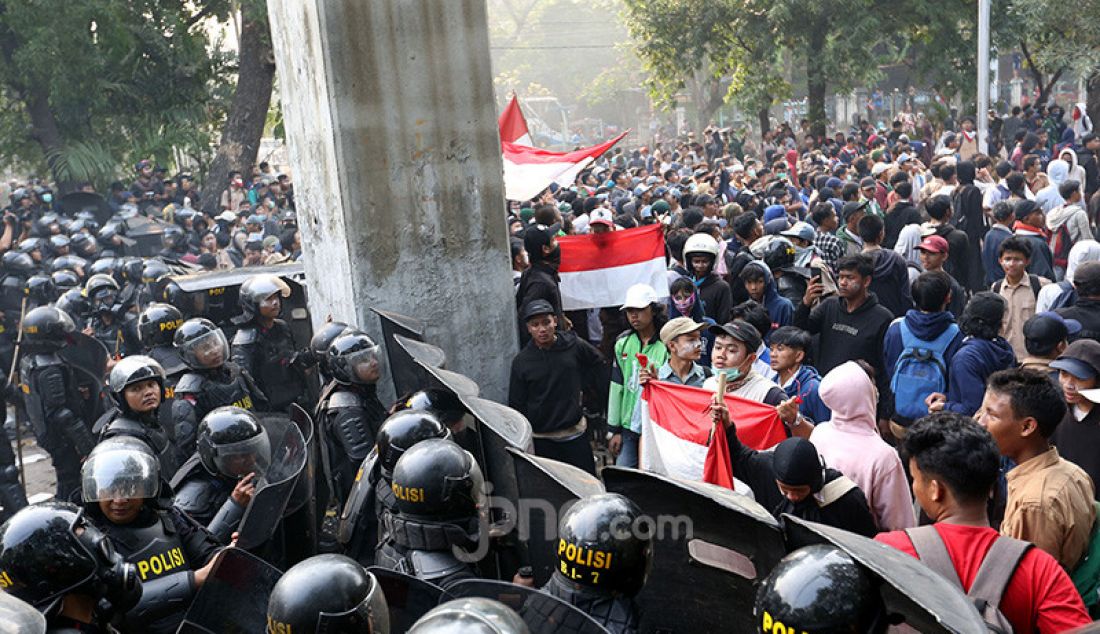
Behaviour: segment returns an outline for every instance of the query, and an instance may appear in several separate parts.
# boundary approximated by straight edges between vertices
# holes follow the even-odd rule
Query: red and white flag
[[[531,146],[532,142],[526,120],[518,103],[517,97],[514,93],[512,98],[498,119],[498,124],[501,141],[527,146]]]
[[[642,425],[642,444],[640,452],[640,467],[644,470],[689,480],[707,482],[733,489],[734,475],[725,433],[712,434],[713,423],[708,410],[716,395],[706,390],[662,381],[650,381],[645,384],[639,405]],[[771,448],[787,437],[775,407],[726,394],[725,403],[737,428],[738,438],[745,446],[760,450]]]
[[[562,308],[567,311],[583,309],[621,306],[625,298],[627,289],[636,284],[643,283],[652,287],[659,297],[669,297],[663,228],[659,223],[631,229],[598,234],[565,236],[557,238],[562,252],[559,271]]]
[[[505,141],[502,135],[502,155],[506,198],[510,200],[523,201],[533,198],[555,181],[569,185],[578,173],[622,139],[628,131],[605,143],[570,152],[556,152]]]

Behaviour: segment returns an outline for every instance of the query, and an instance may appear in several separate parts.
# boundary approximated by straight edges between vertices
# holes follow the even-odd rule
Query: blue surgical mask
[[[51,193],[47,193],[42,195],[42,201],[45,203],[51,203],[53,198]]]
[[[743,376],[739,367],[720,369],[712,366],[712,370],[715,375],[723,374],[727,377],[727,381],[735,381]]]

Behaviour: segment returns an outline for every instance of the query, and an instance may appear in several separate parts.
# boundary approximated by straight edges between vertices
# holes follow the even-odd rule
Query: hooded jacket
[[[1100,242],[1090,239],[1075,243],[1069,254],[1066,270],[1065,281],[1072,285],[1077,267],[1082,262],[1100,260]],[[1072,288],[1062,283],[1046,285],[1041,289],[1037,299],[1036,313],[1048,311],[1061,294]]]
[[[927,313],[914,309],[907,312],[903,319],[910,332],[920,340],[928,342],[935,340],[956,320],[950,311]],[[887,383],[891,384],[898,359],[905,350],[901,330],[901,319],[894,321],[887,330],[884,339],[884,365],[887,376]],[[952,360],[962,343],[964,335],[960,332],[948,345],[944,353],[945,369],[950,370]],[[898,416],[895,408],[894,419],[904,423]]]
[[[745,267],[752,266],[762,271],[765,279],[765,288],[762,303],[766,309],[773,324],[773,329],[791,324],[793,317],[794,308],[790,300],[779,295],[775,280],[768,267],[760,261],[752,261]],[[769,333],[763,333],[765,342],[767,342]]]
[[[829,422],[815,427],[809,438],[825,461],[852,479],[863,491],[878,527],[881,531],[898,530],[915,526],[916,520],[909,492],[909,486],[898,453],[883,440],[878,432],[876,417],[876,395],[873,382],[864,370],[855,362],[848,362],[837,367],[822,380],[819,390],[822,400],[833,412]]]
[[[980,407],[984,395],[986,380],[995,372],[1013,367],[1017,361],[1011,346],[1004,338],[998,337],[991,340],[972,337],[966,337],[949,364],[947,400],[944,410],[958,413],[972,417]]]
[[[1070,243],[1075,244],[1082,240],[1091,239],[1092,235],[1087,212],[1081,203],[1064,203],[1051,210],[1046,217],[1046,226],[1053,234],[1058,232],[1064,224],[1069,234]]]
[[[822,379],[819,373],[813,366],[801,365],[790,381],[782,386],[788,398],[799,397],[802,401],[799,407],[800,414],[816,423],[827,421],[831,416],[830,410],[822,401],[819,395],[819,385]]]
[[[697,295],[702,304],[704,314],[718,323],[725,323],[729,318],[732,307],[732,294],[729,284],[712,271],[700,280],[692,278],[697,288]]]
[[[1081,185],[1080,189],[1084,198],[1087,178],[1086,171],[1079,163],[1076,151],[1071,147],[1065,147],[1058,151],[1058,158],[1060,158],[1065,154],[1071,155],[1068,164],[1068,178],[1078,181]]]
[[[886,308],[895,316],[901,316],[914,307],[910,289],[908,267],[906,261],[894,251],[883,248],[870,252],[874,265],[874,269],[870,289],[877,297],[880,304]]]

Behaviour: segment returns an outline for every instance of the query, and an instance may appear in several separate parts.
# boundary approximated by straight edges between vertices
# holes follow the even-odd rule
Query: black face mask
[[[550,253],[543,256],[543,261],[556,270],[560,267],[561,261],[561,252],[560,245]]]

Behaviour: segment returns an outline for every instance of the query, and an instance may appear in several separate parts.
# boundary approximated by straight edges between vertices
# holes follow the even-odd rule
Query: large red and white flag
[[[659,223],[631,229],[598,234],[565,236],[557,238],[562,252],[559,271],[562,308],[567,311],[583,309],[621,306],[625,298],[627,289],[636,284],[643,283],[653,287],[659,297],[669,297],[663,228]]]
[[[518,103],[517,97],[514,93],[512,98],[498,119],[498,124],[501,141],[520,145],[531,146],[532,142],[526,120]]]
[[[709,411],[715,395],[707,390],[660,381],[650,381],[645,384],[639,405],[642,425],[642,444],[640,452],[640,467],[645,470],[688,480],[703,481],[733,489],[733,477],[729,449],[724,432],[712,434],[713,426]],[[775,407],[726,394],[725,403],[737,428],[738,439],[747,447],[762,450],[772,447],[787,437]]]
[[[623,138],[628,131],[605,143],[569,152],[556,152],[505,141],[502,136],[502,155],[506,198],[510,200],[523,201],[533,198],[554,182],[570,184],[577,174]]]

